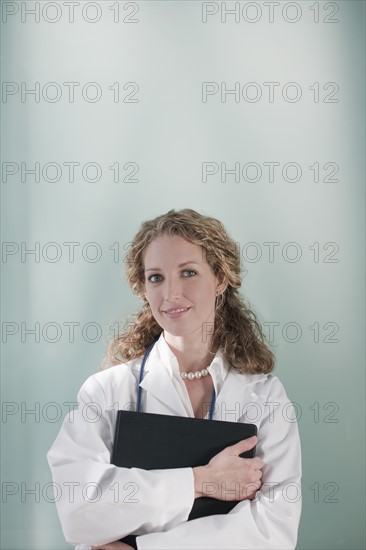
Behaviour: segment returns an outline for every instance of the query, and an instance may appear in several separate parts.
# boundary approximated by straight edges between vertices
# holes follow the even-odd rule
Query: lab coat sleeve
[[[284,389],[277,377],[270,377],[270,391],[266,393],[266,397],[261,399],[261,418],[258,435],[257,455],[264,461],[262,487],[254,501],[244,500],[237,504],[228,514],[203,517],[183,523],[160,533],[152,533],[139,536],[136,539],[138,550],[178,550],[251,549],[255,548],[279,550],[292,549],[296,547],[298,527],[301,513],[301,456],[299,436],[294,406],[288,399]]]
[[[114,432],[113,411],[106,410],[105,394],[101,385],[92,375],[84,384],[78,394],[78,409],[70,412],[65,419],[57,437],[47,456],[54,483],[56,506],[65,538],[70,544],[99,545],[120,539],[135,532],[148,532],[174,526],[187,519],[194,501],[194,480],[192,468],[182,468],[166,470],[145,470],[137,468],[123,468],[110,464],[110,459]]]

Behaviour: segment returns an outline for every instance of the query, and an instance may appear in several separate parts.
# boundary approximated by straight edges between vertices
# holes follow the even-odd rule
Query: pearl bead
[[[188,379],[190,380],[199,379],[209,374],[209,372],[207,368],[206,368],[199,371],[193,372],[181,372],[180,375],[182,379]]]

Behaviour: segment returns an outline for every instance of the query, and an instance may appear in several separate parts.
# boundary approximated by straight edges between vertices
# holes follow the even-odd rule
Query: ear
[[[223,293],[227,286],[227,280],[224,273],[222,272],[220,272],[216,277],[217,282],[216,291]]]

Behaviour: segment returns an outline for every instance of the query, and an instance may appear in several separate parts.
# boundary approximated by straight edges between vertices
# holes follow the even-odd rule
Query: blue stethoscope
[[[137,412],[141,412],[141,389],[140,384],[143,378],[145,364],[150,353],[154,345],[160,336],[157,336],[154,340],[148,347],[145,352],[140,369],[139,380],[138,392],[137,399]],[[208,419],[212,421],[215,404],[216,399],[215,388],[213,391],[210,407],[209,415]]]

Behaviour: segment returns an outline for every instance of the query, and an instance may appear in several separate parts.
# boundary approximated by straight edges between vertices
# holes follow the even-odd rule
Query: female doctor
[[[301,509],[301,460],[299,436],[294,410],[279,379],[269,373],[274,369],[274,356],[267,347],[258,320],[238,292],[241,282],[240,253],[220,221],[188,209],[169,212],[143,224],[131,244],[126,259],[126,276],[132,291],[142,298],[144,305],[124,334],[112,340],[102,371],[89,377],[78,392],[78,408],[66,417],[56,439],[47,456],[54,480],[63,489],[57,507],[65,539],[79,549],[185,549],[293,549],[296,545]],[[256,423],[259,437],[241,441],[216,454],[206,466],[153,470],[118,467],[110,463],[117,409],[132,409],[152,413],[228,421]],[[195,499],[207,495],[216,499],[241,501],[228,513],[187,520]],[[256,445],[256,457],[246,460],[238,455]],[[128,540],[132,545],[120,540],[129,535]],[[144,372],[140,371],[145,353]]]

